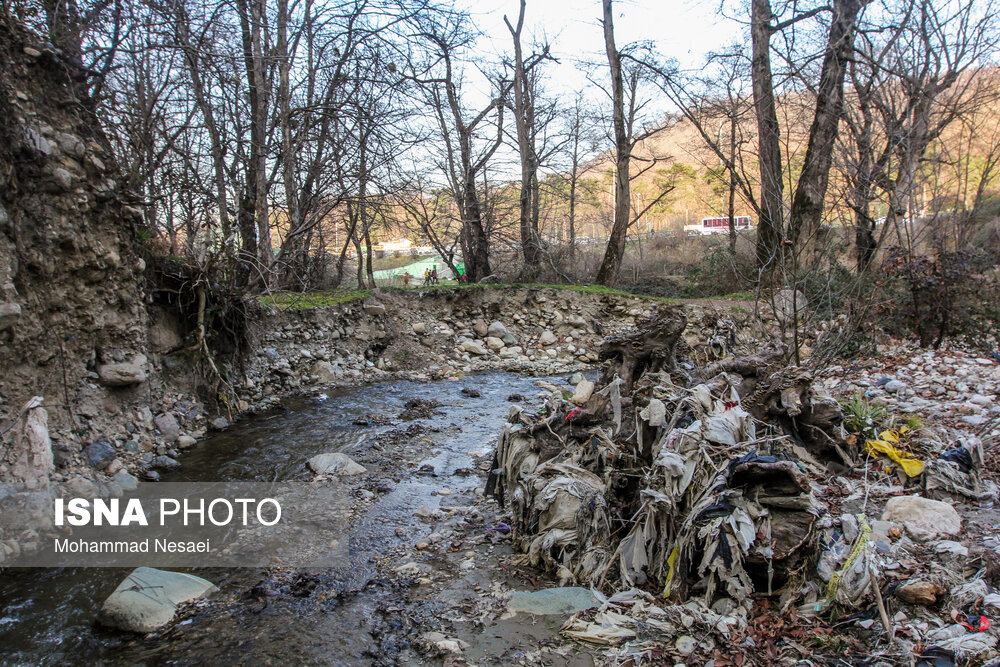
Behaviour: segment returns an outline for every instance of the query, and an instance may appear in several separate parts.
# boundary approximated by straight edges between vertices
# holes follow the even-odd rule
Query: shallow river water
[[[420,506],[438,507],[443,499],[433,492],[446,486],[454,494],[469,493],[481,483],[481,476],[461,474],[476,464],[469,452],[491,452],[511,404],[506,399],[510,394],[537,395],[536,378],[488,372],[452,381],[421,383],[404,381],[331,391],[326,399],[298,399],[286,402],[284,410],[246,420],[185,452],[181,470],[163,475],[163,481],[286,480],[311,478],[304,463],[315,454],[337,450],[362,455],[380,434],[420,424],[423,452],[415,463],[368,467],[379,498],[353,524],[350,540],[350,565],[344,569],[279,574],[249,569],[191,570],[221,587],[214,600],[167,633],[149,638],[101,628],[94,621],[101,604],[129,570],[88,568],[7,570],[0,574],[0,663],[7,664],[308,664],[407,664],[420,661],[409,640],[433,614],[445,611],[430,604],[412,605],[404,584],[380,577],[374,561],[401,542],[411,544],[430,529],[412,515]],[[442,403],[438,416],[382,426],[358,426],[352,422],[368,414],[395,419],[410,398],[432,399]],[[509,650],[510,641],[502,630],[469,651],[487,658],[492,650]],[[434,475],[412,474],[415,467],[433,465]],[[468,398],[460,392],[464,388],[479,390],[481,398]],[[395,453],[385,446],[381,454],[391,460]]]

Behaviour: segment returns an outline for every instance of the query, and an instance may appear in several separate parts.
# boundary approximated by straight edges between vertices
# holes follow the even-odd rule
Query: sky
[[[736,21],[721,15],[721,0],[617,0],[614,4],[614,24],[616,41],[619,47],[634,41],[652,41],[662,56],[677,60],[682,68],[698,67],[708,52],[742,39],[743,27]],[[587,80],[575,65],[576,61],[583,59],[605,63],[600,0],[527,0],[524,33],[527,38],[534,36],[547,38],[559,63],[550,65],[548,88],[554,89],[562,88],[566,92],[582,89]],[[459,4],[470,12],[495,52],[511,51],[511,36],[503,21],[505,12],[513,25],[519,12],[519,0],[460,0]]]

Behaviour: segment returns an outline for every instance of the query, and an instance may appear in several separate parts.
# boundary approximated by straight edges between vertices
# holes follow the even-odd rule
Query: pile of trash
[[[566,637],[609,647],[613,663],[662,657],[666,641],[671,655],[721,658],[715,646],[754,646],[751,629],[763,600],[773,612],[800,619],[820,619],[868,608],[888,637],[882,654],[914,657],[930,637],[898,642],[884,597],[882,570],[911,555],[905,548],[915,545],[890,515],[870,526],[863,509],[849,513],[847,504],[827,502],[831,478],[844,481],[838,501],[859,490],[847,478],[830,472],[856,470],[870,460],[870,449],[846,435],[840,405],[806,369],[784,366],[784,349],[772,344],[753,356],[724,359],[699,368],[683,357],[684,314],[678,308],[661,311],[629,333],[604,341],[605,372],[597,384],[584,379],[571,394],[554,388],[543,409],[534,415],[515,405],[500,436],[486,492],[509,510],[513,544],[527,564],[553,572],[563,586],[579,585],[610,594],[599,609],[576,613],[562,628]],[[975,472],[983,453],[967,442],[963,451],[924,465],[925,491],[983,496]],[[981,636],[980,654],[994,649],[996,636]],[[936,642],[938,650],[962,653],[945,644],[959,635]]]

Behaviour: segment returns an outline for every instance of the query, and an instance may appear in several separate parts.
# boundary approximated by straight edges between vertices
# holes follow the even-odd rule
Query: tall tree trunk
[[[783,187],[780,145],[780,129],[776,113],[770,57],[771,21],[773,17],[769,0],[751,0],[751,31],[752,47],[751,76],[758,131],[758,154],[761,194],[756,249],[757,268],[762,273],[766,272],[777,259],[783,228]]]
[[[267,91],[264,74],[262,32],[265,18],[263,0],[238,0],[237,5],[239,11],[243,46],[244,65],[248,79],[248,96],[250,105],[251,153],[247,171],[248,191],[252,197],[253,214],[257,237],[257,259],[265,271],[273,261],[267,203],[266,142],[267,106]]]
[[[789,236],[793,251],[797,251],[802,234],[812,235],[820,224],[843,104],[843,89],[847,63],[852,54],[857,18],[863,6],[862,0],[833,0],[833,15],[817,95],[815,111],[809,134],[803,169],[799,178],[792,202],[790,215]]]
[[[730,247],[730,254],[734,262],[736,258],[737,233],[735,219],[735,196],[737,184],[735,170],[731,168],[727,170],[729,175],[728,190],[729,245]],[[735,165],[736,149],[737,109],[735,103],[730,109],[730,142],[729,165]]]
[[[614,220],[604,257],[596,277],[597,283],[612,287],[616,282],[624,254],[627,232],[630,220],[630,167],[631,147],[626,128],[624,102],[624,92],[620,56],[615,43],[614,34],[612,0],[603,0],[603,24],[606,50],[612,82],[613,119],[616,155],[616,172]]]
[[[526,271],[530,271],[537,267],[541,253],[537,227],[537,158],[532,134],[534,123],[534,106],[532,95],[526,75],[521,42],[521,33],[523,26],[526,1],[521,0],[518,19],[516,27],[512,26],[505,16],[504,20],[513,38],[514,52],[514,106],[515,122],[521,169],[521,184],[519,202],[520,208],[519,221],[522,250]]]

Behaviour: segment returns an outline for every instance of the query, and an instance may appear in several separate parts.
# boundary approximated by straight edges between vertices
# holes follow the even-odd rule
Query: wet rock
[[[155,426],[160,432],[166,441],[171,442],[175,440],[180,434],[180,427],[175,417],[170,413],[161,413],[155,417],[154,422]]]
[[[367,469],[354,461],[344,453],[338,452],[315,455],[307,463],[308,467],[314,472],[318,474],[334,474],[344,476],[354,476],[366,473]]]
[[[526,398],[521,394],[517,393],[513,393],[508,396],[506,400],[509,402],[523,402]]]
[[[120,486],[123,490],[128,491],[134,490],[137,488],[139,480],[134,476],[127,472],[123,471],[119,471],[113,476],[113,481]]]
[[[112,364],[106,364],[99,366],[97,370],[101,383],[109,387],[125,387],[140,384],[146,381],[146,374],[142,367],[135,363],[116,363]]]
[[[929,540],[939,536],[951,536],[959,534],[961,527],[961,520],[956,510],[949,503],[915,496],[897,496],[889,499],[882,514],[882,520],[901,523],[914,538],[920,540]]]
[[[97,441],[87,446],[84,450],[84,455],[87,462],[91,467],[98,470],[102,470],[108,466],[116,457],[116,450],[108,441]]]
[[[210,427],[215,430],[223,430],[229,427],[230,424],[227,418],[222,416],[211,419],[209,422]]]
[[[154,482],[158,482],[160,479],[160,475],[157,471],[153,470],[148,470],[143,473],[144,480],[145,479],[148,481]]]
[[[469,398],[480,398],[482,394],[478,390],[466,387],[461,390],[462,395]]]
[[[217,589],[212,583],[204,579],[185,573],[165,571],[146,567],[141,567],[134,570],[105,601],[98,616],[100,624],[131,632],[146,633],[154,631],[169,623],[173,618],[179,605],[200,598]]]
[[[539,615],[565,615],[600,606],[600,602],[589,589],[580,587],[559,587],[530,592],[513,592],[508,603],[508,612],[513,613],[523,612]]]
[[[151,465],[150,463],[151,468],[168,470],[179,469],[181,466],[180,462],[169,456],[161,455],[153,458]]]

